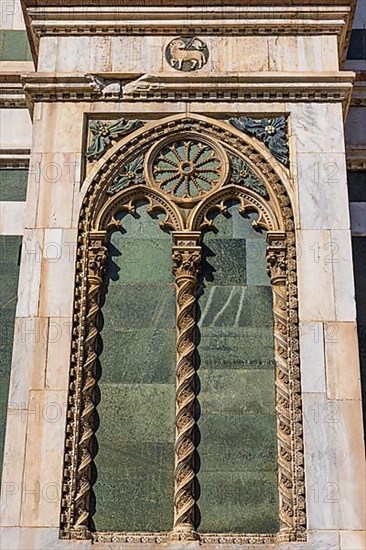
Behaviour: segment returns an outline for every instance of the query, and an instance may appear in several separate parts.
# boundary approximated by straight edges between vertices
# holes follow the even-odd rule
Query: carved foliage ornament
[[[93,137],[92,142],[85,154],[89,161],[93,161],[97,160],[102,156],[113,141],[117,140],[144,125],[144,122],[139,120],[127,120],[123,118],[109,125],[109,123],[98,120],[90,122],[90,130]]]
[[[169,125],[163,121],[140,136],[139,151],[153,147],[153,158],[157,158],[156,139],[165,140],[158,149],[181,139],[181,134],[190,135],[193,130],[215,149],[217,142],[249,160],[271,189],[277,201],[267,200],[258,192],[246,191],[238,186],[226,185],[204,196],[187,217],[185,207],[179,207],[170,195],[151,188],[148,184],[123,188],[110,197],[105,193],[116,170],[115,159],[111,157],[90,186],[81,209],[75,295],[73,336],[61,520],[61,537],[122,542],[152,542],[162,543],[172,540],[191,540],[197,538],[203,543],[243,544],[306,540],[305,496],[298,330],[296,252],[293,214],[285,188],[278,176],[260,152],[213,121],[183,118],[175,122],[174,137],[166,141]],[[233,196],[243,197],[242,209],[253,208],[263,214],[263,222],[268,232],[268,262],[274,300],[274,322],[276,375],[276,409],[277,421],[280,531],[277,535],[219,534],[196,534],[194,522],[194,445],[195,417],[194,405],[195,343],[195,294],[201,259],[200,238],[206,212],[219,202],[219,212]],[[95,368],[98,358],[96,348],[98,333],[99,290],[105,268],[107,231],[112,216],[123,208],[131,209],[134,201],[149,197],[161,209],[171,213],[174,242],[172,259],[176,283],[177,309],[177,358],[174,522],[173,532],[167,533],[92,533],[91,504],[92,487],[91,472],[93,460]],[[120,147],[120,156],[128,156],[128,143]],[[239,165],[239,178],[247,179],[245,167]],[[135,167],[135,174],[141,175],[141,171]]]
[[[253,136],[262,141],[277,160],[287,167],[289,166],[289,149],[287,141],[286,126],[286,119],[283,115],[272,119],[267,118],[259,119],[255,119],[248,117],[242,117],[229,119],[230,124],[249,135]]]
[[[144,157],[140,155],[125,165],[123,167],[114,181],[112,185],[108,188],[107,192],[110,196],[132,185],[138,185],[143,184],[145,180],[143,175],[144,163]]]
[[[209,56],[209,51],[206,44],[200,39],[196,37],[182,37],[182,36],[174,39],[169,43],[166,49],[166,59],[170,66],[175,69],[181,71],[188,72],[200,69],[207,63]]]
[[[232,155],[230,159],[232,172],[230,181],[236,185],[243,186],[253,190],[265,198],[268,198],[268,193],[266,188],[262,181],[255,175],[244,160],[240,158]]]

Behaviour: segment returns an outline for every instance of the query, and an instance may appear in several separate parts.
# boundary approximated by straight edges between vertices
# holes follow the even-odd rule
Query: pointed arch
[[[118,212],[125,210],[132,213],[139,200],[147,201],[150,213],[162,212],[166,215],[161,225],[173,233],[174,241],[173,254],[176,276],[180,277],[180,295],[182,300],[188,296],[190,307],[188,313],[192,318],[194,295],[200,257],[200,232],[211,223],[208,216],[213,209],[224,213],[228,200],[238,200],[242,211],[256,210],[259,215],[257,225],[267,230],[268,253],[267,257],[273,292],[276,369],[276,399],[280,509],[281,530],[275,537],[258,535],[199,535],[201,542],[242,544],[257,542],[306,540],[306,528],[298,329],[295,225],[292,205],[293,191],[288,171],[257,140],[244,134],[226,122],[197,114],[185,115],[179,114],[148,123],[112,146],[96,164],[83,184],[81,191],[83,198],[80,214],[75,287],[73,340],[72,346],[61,522],[61,536],[68,538],[91,538],[102,541],[113,540],[124,542],[163,542],[198,537],[193,528],[178,529],[172,533],[145,534],[139,533],[105,535],[91,532],[91,503],[94,432],[93,426],[96,350],[98,330],[96,321],[99,309],[99,294],[107,259],[107,243],[110,232],[119,227]],[[209,189],[186,201],[159,186],[148,163],[154,162],[158,142],[165,144],[187,134],[193,140],[204,139],[227,165]],[[185,502],[183,514],[176,510],[176,517],[190,518],[190,512],[186,510],[187,501],[193,507],[192,470],[189,462],[178,461],[179,498]],[[261,194],[254,189],[234,181],[230,163],[233,155],[241,158],[262,185],[265,192]],[[127,164],[138,156],[143,157],[144,167],[143,176],[137,181],[132,178],[119,188],[115,185],[116,179]],[[192,417],[192,411],[188,408],[179,412],[182,422]],[[186,320],[182,314],[182,326],[177,326],[178,336],[184,332]],[[182,488],[185,474],[190,481],[182,493]],[[188,280],[190,285],[189,295],[182,290]],[[193,357],[193,347],[188,356]]]

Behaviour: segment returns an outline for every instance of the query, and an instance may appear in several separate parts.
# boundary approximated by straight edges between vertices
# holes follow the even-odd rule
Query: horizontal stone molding
[[[198,6],[193,2],[165,2],[144,2],[143,7],[140,2],[117,2],[112,0],[101,2],[89,2],[87,7],[82,1],[69,2],[67,6],[58,0],[47,2],[47,6],[39,6],[37,0],[22,0],[32,52],[37,57],[40,37],[50,35],[98,35],[115,34],[138,35],[177,34],[246,35],[253,36],[257,35],[336,34],[338,39],[340,58],[345,59],[356,4],[356,0],[350,0],[306,2],[298,0],[295,7],[284,1],[265,2],[261,0],[245,1],[245,9],[242,9],[240,0],[230,0],[210,3],[209,10],[206,5]]]
[[[30,153],[30,149],[4,149],[0,148],[0,169],[26,169],[29,167]]]
[[[348,148],[346,150],[346,155],[347,169],[350,170],[355,171],[359,170],[362,171],[366,170],[366,148],[360,148],[356,149]]]
[[[353,90],[351,101],[351,106],[362,107],[366,106],[366,75],[365,71],[360,73],[356,73],[356,77]]]
[[[26,100],[22,84],[20,78],[20,74],[14,73],[10,73],[0,72],[0,108],[27,108]]]
[[[241,101],[256,102],[260,101],[313,102],[342,102],[346,113],[350,102],[353,86],[354,72],[302,73],[284,73],[262,72],[260,73],[222,73],[218,75],[173,75],[164,73],[155,75],[99,73],[97,76],[122,82],[122,99],[120,90],[106,94],[92,88],[88,76],[75,73],[61,73],[50,75],[46,73],[28,74],[21,78],[28,102],[63,101],[73,102],[78,101],[138,101]]]

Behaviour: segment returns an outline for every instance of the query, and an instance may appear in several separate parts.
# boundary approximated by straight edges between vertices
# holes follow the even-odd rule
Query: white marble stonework
[[[162,3],[165,12],[158,21],[141,1],[141,25],[156,25],[155,35],[135,26],[129,34],[117,31],[126,14],[114,12],[116,1],[106,8],[92,25],[87,17],[80,19],[75,7],[86,8],[82,0],[74,0],[74,9],[51,0],[42,8],[36,0],[23,1],[38,57],[37,72],[22,69],[26,97],[33,114],[33,122],[25,107],[0,110],[3,148],[31,149],[27,198],[23,222],[20,215],[22,207],[14,202],[11,211],[1,204],[2,218],[1,233],[23,235],[5,447],[1,525],[1,549],[8,550],[108,550],[255,550],[365,550],[365,482],[360,383],[343,120],[347,113],[352,74],[345,74],[339,55],[343,50],[352,0],[298,1],[295,7],[284,1],[275,0],[264,23],[261,0],[232,2],[240,21],[249,10],[258,10],[258,18],[251,35],[248,30],[248,22],[231,30],[223,5],[216,15],[221,27],[217,30],[200,32],[191,11],[184,7],[175,18],[169,11],[169,2]],[[82,180],[88,119],[140,118],[152,126],[157,119],[182,114],[199,114],[222,122],[233,116],[270,117],[287,115],[290,152],[289,172],[266,151],[274,170],[282,178],[292,202],[296,226],[301,376],[303,407],[307,529],[307,541],[240,545],[173,542],[162,545],[60,540],[59,533],[66,414],[72,334],[77,233],[81,205],[93,177],[105,164],[106,157],[93,164],[86,164],[87,179]],[[172,38],[188,30],[207,44],[210,54],[207,64],[199,71],[184,74],[171,68],[165,59],[165,48]],[[93,72],[106,79],[124,78],[144,84],[152,79],[159,89],[156,94],[104,99],[93,90],[85,76]],[[20,15],[14,13],[4,28],[18,28]],[[350,108],[350,129],[352,133],[354,110]],[[117,7],[123,10],[129,4],[121,0]],[[212,95],[206,101],[201,98],[208,89]],[[117,144],[105,153],[117,152]],[[264,145],[252,140],[262,152]],[[230,93],[226,86],[235,79]],[[95,24],[105,25],[96,33]],[[20,218],[11,219],[16,211]]]
[[[32,124],[29,112],[25,109],[13,109],[0,109],[0,125],[1,147],[3,149],[30,149],[32,144]]]
[[[167,36],[124,36],[114,37],[106,36],[97,39],[93,37],[47,37],[41,41],[38,71],[72,72],[77,71],[87,72],[91,71],[111,73],[135,72],[142,73],[169,71],[174,75],[175,70],[170,67],[165,58],[165,48],[176,35]],[[207,36],[203,38],[211,53],[207,65],[202,69],[201,74],[217,73],[223,70],[230,72],[261,71],[332,71],[338,69],[338,59],[336,47],[336,36],[322,36],[313,37],[304,36],[282,37],[215,37]],[[237,55],[238,50],[245,55]]]
[[[22,235],[24,228],[25,202],[9,201],[0,201],[0,235]]]

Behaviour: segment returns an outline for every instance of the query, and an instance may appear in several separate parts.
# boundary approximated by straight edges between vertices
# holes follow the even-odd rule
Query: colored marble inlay
[[[244,218],[239,212],[237,206],[231,205],[228,217],[219,216],[215,219],[216,233],[207,233],[204,240],[204,272],[199,301],[199,396],[199,442],[198,449],[200,468],[198,475],[200,494],[198,502],[201,520],[199,532],[237,532],[264,533],[278,531],[278,505],[275,404],[274,355],[272,292],[266,271],[265,250],[265,234],[253,230],[251,226],[254,215]]]
[[[96,502],[95,525],[98,531],[160,531],[172,529],[173,519],[174,413],[175,378],[175,293],[172,273],[171,238],[159,228],[159,223],[146,213],[146,206],[139,205],[135,216],[128,215],[122,216],[123,230],[112,235],[103,309],[104,326],[101,332],[103,351],[100,357],[102,372],[100,382],[101,401],[98,407],[100,426],[97,432],[99,451],[95,460],[98,476],[95,486]]]

